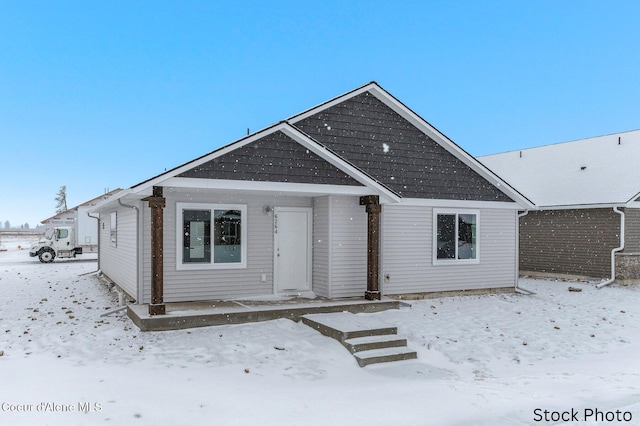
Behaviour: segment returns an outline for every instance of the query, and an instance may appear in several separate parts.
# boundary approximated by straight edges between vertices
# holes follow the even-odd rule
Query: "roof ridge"
[[[524,148],[515,149],[479,156],[476,158],[482,158],[497,155],[507,154],[509,153],[530,151],[536,149],[540,149],[544,148],[549,147],[581,142],[610,136],[616,136],[636,132],[640,132],[640,129],[634,129],[625,131],[605,134],[601,135],[588,137],[579,139],[575,139],[566,141],[556,142]]]

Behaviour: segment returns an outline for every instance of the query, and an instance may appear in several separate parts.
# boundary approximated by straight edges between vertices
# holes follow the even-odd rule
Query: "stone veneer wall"
[[[640,284],[640,253],[617,253],[615,258],[616,264],[616,283],[623,284]]]

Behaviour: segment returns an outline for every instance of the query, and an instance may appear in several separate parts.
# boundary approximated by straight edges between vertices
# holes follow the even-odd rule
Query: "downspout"
[[[136,297],[137,299],[136,303],[141,303],[141,296],[142,290],[140,284],[141,283],[140,276],[141,272],[140,259],[140,249],[141,251],[140,236],[141,227],[140,224],[140,212],[137,206],[125,204],[118,198],[118,203],[121,207],[128,208],[133,208],[136,212],[136,240],[137,244],[136,253],[136,287],[137,293]]]
[[[97,220],[97,228],[98,242],[97,240],[98,246],[98,259],[97,270],[96,272],[101,270],[100,265],[100,260],[101,258],[99,253],[100,235],[101,235],[100,230],[100,224],[99,215],[98,217],[92,216],[88,211],[87,214],[88,218],[89,217]]]
[[[616,276],[615,267],[615,253],[616,253],[624,249],[625,243],[625,216],[624,212],[619,210],[618,207],[613,207],[614,212],[620,215],[620,246],[612,249],[611,254],[611,278],[601,283],[596,285],[596,288],[599,289],[609,285],[615,281],[615,274]]]
[[[517,219],[516,245],[516,265],[515,270],[516,268],[515,281],[516,279],[515,292],[520,293],[526,295],[532,295],[537,293],[519,286],[519,246],[520,242],[519,239],[519,235],[520,219],[528,214],[530,210],[524,210],[524,212],[518,214]]]

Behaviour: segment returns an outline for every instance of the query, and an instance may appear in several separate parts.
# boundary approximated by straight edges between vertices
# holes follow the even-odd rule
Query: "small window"
[[[110,241],[112,246],[117,247],[117,213],[113,211],[110,215]]]
[[[58,229],[57,232],[57,236],[56,234],[57,239],[64,239],[68,238],[68,229]]]
[[[479,260],[478,255],[479,251],[478,242],[478,212],[453,212],[436,210],[434,213],[434,227],[435,231],[434,244],[434,263],[463,262],[475,263]]]
[[[178,229],[178,245],[182,248],[178,250],[177,269],[236,268],[246,268],[246,206],[238,205],[228,205],[177,203]]]

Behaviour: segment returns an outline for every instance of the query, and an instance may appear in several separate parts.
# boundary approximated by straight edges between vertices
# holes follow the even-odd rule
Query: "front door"
[[[276,293],[298,292],[311,290],[312,239],[312,208],[275,207],[274,212],[274,254],[275,258],[274,265],[274,284]]]

